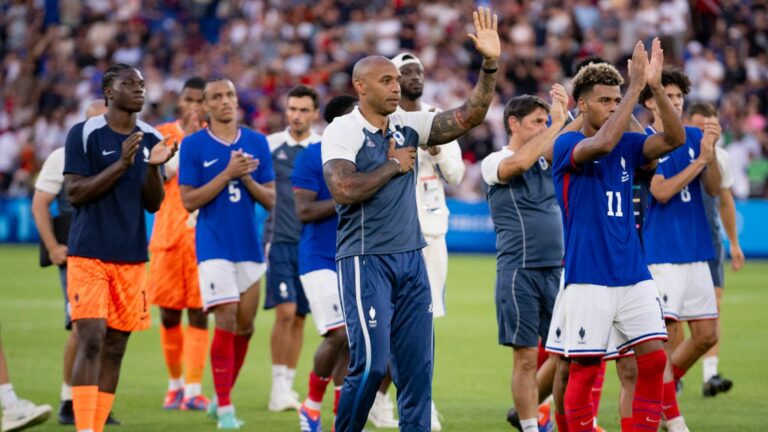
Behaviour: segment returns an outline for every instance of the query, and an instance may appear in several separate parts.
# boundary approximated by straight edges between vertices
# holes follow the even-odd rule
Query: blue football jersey
[[[160,133],[144,122],[138,121],[134,131],[141,130],[144,134],[132,166],[115,182],[111,188],[94,200],[75,206],[68,242],[68,255],[98,259],[111,262],[127,262],[131,263],[147,261],[147,243],[145,223],[145,210],[142,197],[142,188],[146,179],[151,148],[162,140]],[[116,132],[108,126],[105,115],[100,115],[77,124],[71,128],[66,139],[64,173],[90,177],[98,174],[119,160],[122,152],[122,143],[130,136]]]
[[[703,190],[699,175],[665,204],[659,202],[651,196],[650,206],[643,234],[647,264],[674,263],[689,263],[714,259],[714,251],[709,227],[703,202]],[[702,134],[700,129],[686,126],[686,143],[659,160],[656,174],[668,178],[674,177],[685,169],[700,155]]]
[[[632,205],[632,187],[634,171],[646,162],[643,153],[643,145],[647,136],[639,133],[624,133],[612,152],[596,160],[579,165],[573,159],[573,151],[577,144],[586,137],[581,132],[567,132],[555,141],[553,161],[553,174],[556,196],[562,212],[565,243],[565,284],[590,284],[614,287],[632,285],[651,278],[645,262],[635,224]]]
[[[258,238],[255,211],[255,201],[241,180],[237,179],[231,181],[215,198],[199,209],[196,230],[196,252],[198,262],[213,259],[223,259],[234,262],[249,261],[264,262],[263,251]],[[186,137],[181,148],[178,180],[180,185],[186,185],[198,188],[208,183],[226,168],[232,151],[241,150],[259,160],[258,169],[251,174],[255,181],[262,184],[271,182],[275,179],[269,147],[264,135],[244,127],[240,127],[236,138],[232,143],[228,143],[215,136],[208,128]]]
[[[335,214],[323,219],[313,221],[304,225],[301,234],[299,245],[299,275],[314,271],[324,269],[336,271],[335,257],[336,249],[336,231],[339,217]],[[316,201],[324,201],[332,198],[324,179],[320,143],[311,144],[296,159],[291,179],[292,184],[294,189],[304,189],[316,192]]]

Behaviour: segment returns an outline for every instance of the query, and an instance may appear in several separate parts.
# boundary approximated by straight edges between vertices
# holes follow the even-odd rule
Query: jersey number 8
[[[680,194],[682,202],[690,202],[691,200],[691,195],[688,184],[681,190]]]

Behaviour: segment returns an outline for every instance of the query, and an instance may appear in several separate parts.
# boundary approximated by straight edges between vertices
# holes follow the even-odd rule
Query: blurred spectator
[[[25,193],[40,160],[65,141],[66,131],[83,117],[81,104],[101,95],[101,75],[111,62],[122,62],[137,66],[146,78],[147,102],[142,118],[153,125],[175,117],[174,104],[183,81],[191,75],[231,77],[239,90],[242,121],[266,134],[283,128],[281,96],[297,82],[316,86],[325,101],[339,93],[351,93],[350,78],[353,63],[369,53],[391,56],[408,49],[420,57],[427,71],[424,99],[446,110],[464,101],[481,63],[467,39],[474,2],[397,0],[187,0],[9,0],[0,2],[0,146],[0,194]],[[460,140],[469,167],[465,182],[453,191],[466,199],[481,199],[484,193],[479,175],[473,176],[473,164],[507,142],[502,123],[503,103],[521,93],[544,95],[553,82],[567,83],[575,64],[589,56],[599,55],[623,68],[636,40],[662,36],[667,63],[683,66],[692,78],[692,97],[719,103],[725,136],[745,177],[737,196],[766,194],[766,108],[768,104],[768,17],[765,0],[657,0],[614,0],[526,1],[485,0],[499,15],[499,29],[503,46],[496,97],[484,125]]]

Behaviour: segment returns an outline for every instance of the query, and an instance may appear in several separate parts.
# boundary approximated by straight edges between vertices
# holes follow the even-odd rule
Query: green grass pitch
[[[509,384],[511,373],[511,350],[497,345],[493,295],[495,264],[494,257],[452,255],[450,260],[447,298],[448,316],[436,322],[436,361],[434,385],[434,399],[442,415],[444,431],[503,431],[512,429],[504,420],[511,403]],[[701,369],[699,364],[689,372],[680,404],[690,429],[695,432],[731,430],[736,431],[760,431],[768,410],[768,368],[764,365],[768,354],[766,321],[768,306],[768,262],[750,261],[740,273],[726,272],[727,287],[723,304],[724,326],[720,371],[736,382],[730,393],[705,400],[701,395]],[[57,407],[61,375],[61,354],[67,334],[62,329],[63,313],[61,295],[56,270],[37,268],[37,248],[29,246],[1,246],[0,251],[0,320],[3,344],[8,359],[12,382],[20,396]],[[215,425],[198,412],[165,412],[160,408],[167,381],[159,342],[157,313],[153,312],[153,329],[132,336],[124,363],[114,411],[124,425],[106,429],[114,432],[179,431],[215,431]],[[246,422],[245,431],[299,431],[296,413],[269,413],[266,408],[270,386],[269,336],[274,315],[260,311],[256,323],[257,328],[244,369],[232,396],[240,417]],[[599,419],[602,426],[611,431],[619,431],[617,410],[618,386],[613,366],[609,366]],[[304,397],[313,351],[320,340],[309,320],[295,387]],[[326,430],[330,430],[332,393],[328,391],[323,418]],[[35,431],[74,430],[60,426],[52,419]],[[203,385],[206,395],[213,391],[208,371]]]

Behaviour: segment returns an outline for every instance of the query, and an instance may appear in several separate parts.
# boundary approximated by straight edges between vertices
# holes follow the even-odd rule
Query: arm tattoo
[[[387,161],[374,170],[366,173],[357,172],[355,164],[349,161],[341,159],[335,159],[323,164],[323,173],[330,192],[335,202],[344,205],[360,203],[369,198],[393,177],[399,173],[399,165]]]
[[[473,128],[482,123],[488,110],[495,91],[496,79],[495,74],[489,74],[481,71],[479,78],[468,100],[460,107],[439,113],[435,116],[429,136],[428,145],[437,145],[451,142]]]

